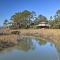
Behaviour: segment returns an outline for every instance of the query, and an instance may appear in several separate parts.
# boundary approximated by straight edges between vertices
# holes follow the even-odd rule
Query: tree
[[[15,24],[15,26],[16,24],[18,28],[22,27],[20,28],[26,28],[28,24],[29,26],[31,23],[31,21],[33,17],[33,13],[27,10],[22,11],[24,12],[18,12],[14,14],[11,18],[11,19]]]
[[[57,10],[54,20],[54,28],[60,28],[60,10]]]
[[[7,28],[8,22],[8,20],[7,19],[3,21],[5,22],[3,23],[5,28],[6,26]]]
[[[47,18],[45,17],[46,16],[40,15],[35,19],[34,23],[37,24],[38,24],[43,21],[46,22],[48,22]]]
[[[54,19],[52,18],[54,17],[50,16],[50,20]]]
[[[57,10],[56,15],[60,17],[60,10]]]
[[[51,20],[50,21],[51,28],[55,28],[59,29],[60,27],[60,10],[57,10],[57,11],[53,19]]]

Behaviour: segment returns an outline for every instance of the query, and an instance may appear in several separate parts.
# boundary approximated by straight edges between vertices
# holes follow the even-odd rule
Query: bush
[[[18,31],[12,31],[11,34],[20,34],[20,32]]]

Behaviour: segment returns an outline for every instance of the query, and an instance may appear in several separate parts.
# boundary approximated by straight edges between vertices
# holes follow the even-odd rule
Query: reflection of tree
[[[44,45],[48,42],[47,41],[39,38],[38,40],[40,45]]]
[[[55,46],[57,49],[60,54],[60,39],[59,41],[57,40],[55,41],[54,42]]]
[[[53,42],[56,48],[57,52],[58,60],[60,60],[60,40],[54,40]]]
[[[22,50],[27,51],[34,48],[33,45],[32,39],[30,38],[25,37],[25,38],[18,43],[17,48],[21,49]]]
[[[40,42],[40,45],[45,45],[47,42],[43,40],[40,40],[39,44]]]
[[[14,48],[14,46],[12,47],[4,48],[3,47],[1,51],[0,49],[0,53],[7,52],[11,51],[12,49],[13,48]]]

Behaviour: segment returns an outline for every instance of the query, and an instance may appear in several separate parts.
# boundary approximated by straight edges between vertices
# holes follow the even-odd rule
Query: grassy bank
[[[17,31],[20,31],[22,35],[28,35],[39,36],[46,39],[55,40],[60,40],[60,29],[22,29]]]
[[[52,40],[59,41],[60,39],[60,29],[19,29],[17,30],[9,30],[5,31],[6,33],[9,32],[15,31],[19,31],[20,33],[19,37],[23,36],[27,36],[25,35],[30,36],[38,36],[42,38]],[[0,41],[3,40],[4,41],[8,41],[15,42],[17,39],[17,35],[13,34],[9,34],[11,35],[0,35]]]
[[[8,41],[9,43],[9,41],[13,42],[16,41],[17,37],[17,35],[13,35],[11,34],[9,35],[0,35],[0,41]]]

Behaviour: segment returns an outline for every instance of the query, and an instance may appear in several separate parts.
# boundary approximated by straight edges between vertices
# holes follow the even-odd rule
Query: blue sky
[[[56,10],[60,9],[60,0],[0,0],[0,25],[2,25],[4,20],[6,19],[10,19],[12,15],[16,12],[25,10],[34,11],[38,14],[37,15],[41,14],[49,18],[52,14],[52,16],[55,14]]]

